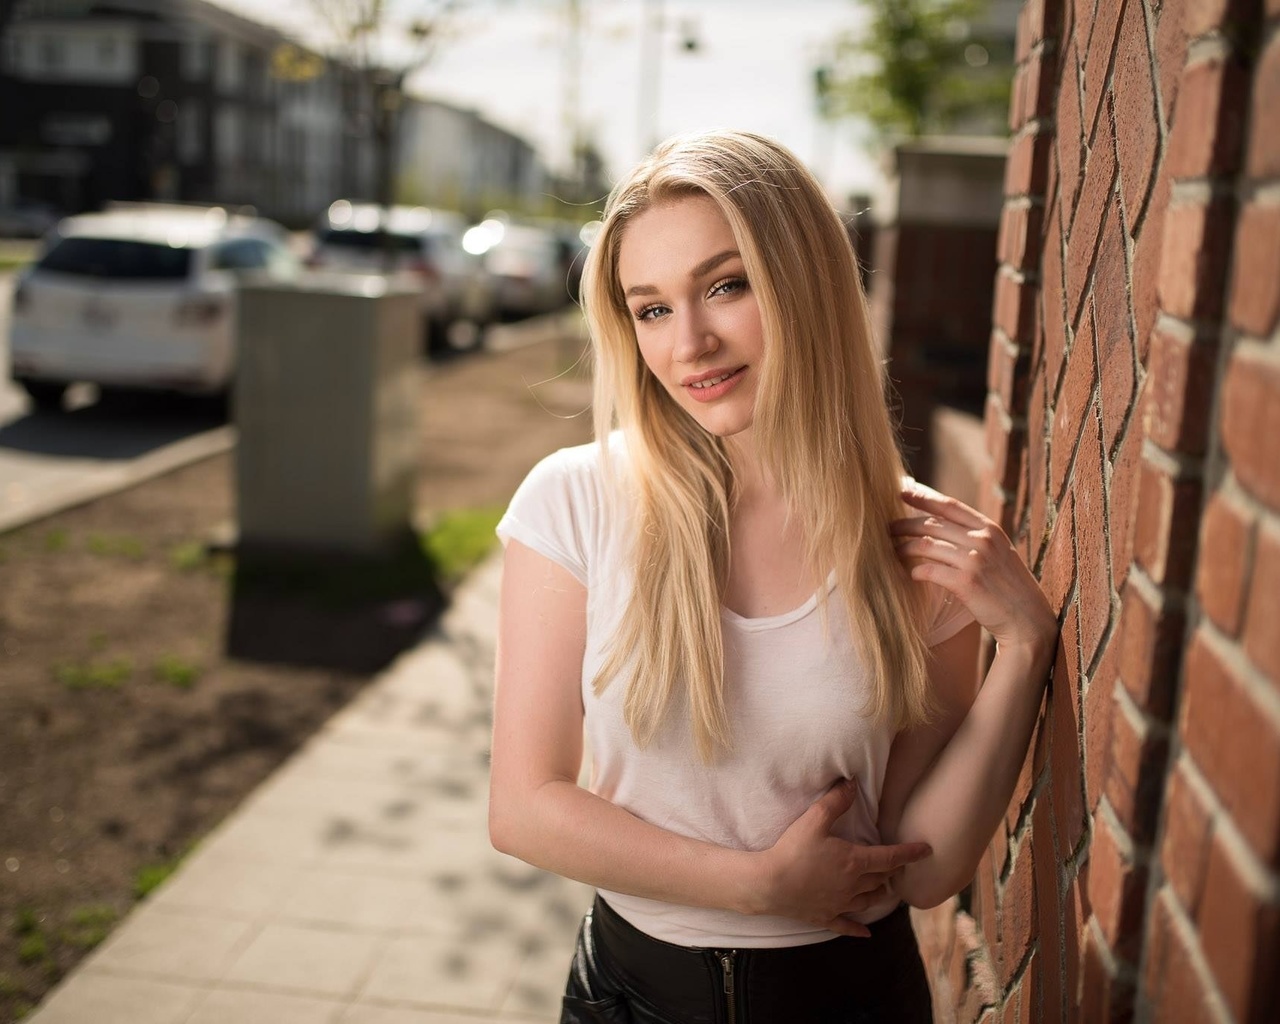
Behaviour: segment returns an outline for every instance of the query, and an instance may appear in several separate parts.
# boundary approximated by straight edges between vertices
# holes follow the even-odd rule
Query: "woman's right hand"
[[[860,913],[883,899],[895,873],[905,865],[922,859],[932,852],[928,844],[915,842],[884,846],[857,845],[830,833],[836,821],[849,810],[859,793],[855,780],[840,780],[808,808],[762,856],[765,876],[763,891],[765,905],[762,912],[792,918],[845,935],[869,937],[868,927],[844,915]]]

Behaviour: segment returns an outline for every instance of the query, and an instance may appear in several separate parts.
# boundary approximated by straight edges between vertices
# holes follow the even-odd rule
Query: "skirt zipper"
[[[736,1024],[736,1002],[734,970],[735,966],[736,950],[731,950],[720,954],[719,958],[723,976],[723,985],[726,1001],[727,1020],[728,1024]]]

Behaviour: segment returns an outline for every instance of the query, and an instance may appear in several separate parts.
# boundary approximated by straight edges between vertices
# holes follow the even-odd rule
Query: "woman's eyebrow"
[[[741,256],[737,249],[729,249],[714,255],[701,262],[692,269],[689,276],[691,280],[696,280],[730,259]],[[659,294],[659,289],[654,285],[634,285],[626,290],[625,297]]]

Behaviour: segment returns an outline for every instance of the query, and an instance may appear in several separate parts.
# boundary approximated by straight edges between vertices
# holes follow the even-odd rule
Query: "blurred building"
[[[277,30],[201,0],[19,0],[0,52],[0,206],[19,197],[47,201],[67,213],[93,209],[110,200],[166,200],[246,204],[287,223],[305,224],[336,198],[374,199],[377,189],[369,85],[357,70],[307,51]],[[397,181],[427,189],[432,200],[460,208],[500,204],[541,193],[544,172],[529,143],[467,111],[436,102],[407,103]]]
[[[410,101],[403,110],[400,131],[397,190],[401,200],[461,210],[477,218],[492,208],[537,209],[550,189],[548,174],[535,149],[526,139],[486,120],[474,111],[430,99]]]

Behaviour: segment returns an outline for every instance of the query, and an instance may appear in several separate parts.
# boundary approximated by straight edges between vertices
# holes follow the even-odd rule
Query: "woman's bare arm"
[[[780,913],[854,936],[869,934],[864,926],[838,916],[861,907],[886,873],[928,852],[923,846],[863,847],[832,837],[829,828],[852,802],[854,787],[838,786],[811,807],[770,852],[754,853],[723,848],[664,830],[577,786],[582,756],[583,709],[580,686],[586,630],[586,589],[564,569],[518,542],[508,543],[500,606],[489,824],[494,847],[544,869],[599,887],[685,905],[730,909],[745,913]]]
[[[890,756],[880,811],[881,834],[885,842],[917,840],[931,844],[932,855],[906,867],[893,881],[894,890],[915,907],[935,906],[968,884],[1007,807],[1029,744],[1057,643],[1057,624],[1039,586],[998,527],[962,503],[923,488],[906,498],[928,514],[918,519],[898,521],[902,554],[926,559],[912,574],[940,584],[965,603],[997,640],[997,651],[979,691],[973,696],[978,628],[974,625],[934,649],[929,681],[942,709],[937,722],[899,734]]]

